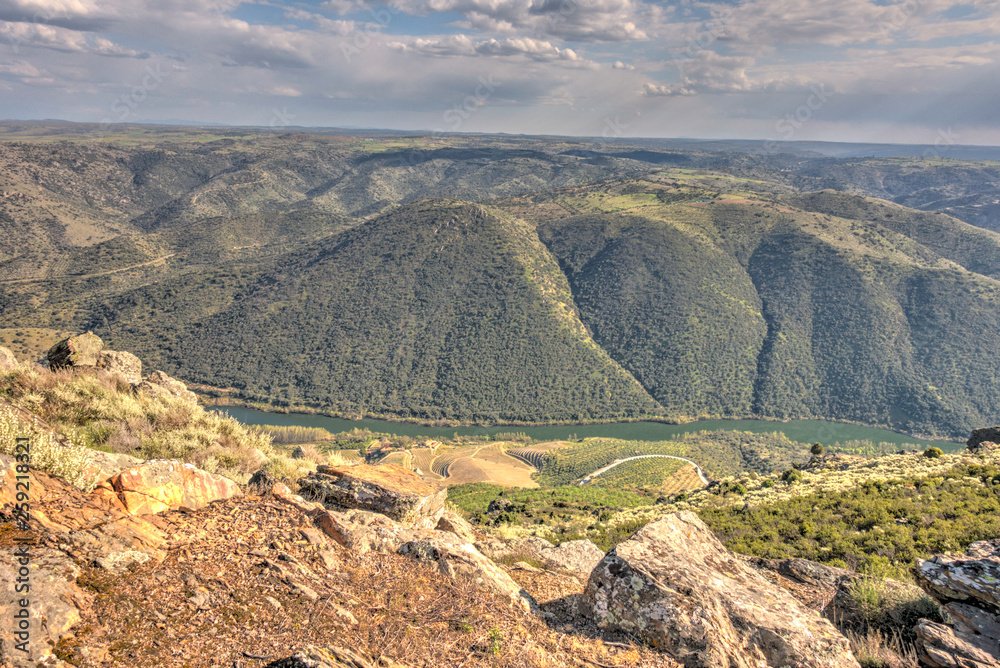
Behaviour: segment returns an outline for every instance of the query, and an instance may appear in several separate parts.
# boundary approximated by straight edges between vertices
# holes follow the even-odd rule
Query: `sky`
[[[497,132],[605,137],[684,137],[908,143],[1000,145],[1000,0],[721,0],[312,0],[301,2],[218,0],[0,0],[0,119],[65,119],[107,125],[120,122],[191,122],[272,127],[358,127],[447,132]]]

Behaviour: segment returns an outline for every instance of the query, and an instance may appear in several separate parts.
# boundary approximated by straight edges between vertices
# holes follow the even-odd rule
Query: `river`
[[[701,431],[731,430],[758,433],[782,432],[791,440],[803,443],[819,442],[828,445],[856,440],[867,440],[875,443],[886,442],[902,447],[923,449],[935,445],[946,451],[957,451],[965,446],[961,443],[937,440],[925,440],[883,429],[829,421],[799,420],[784,422],[756,420],[703,420],[681,425],[672,425],[656,422],[642,422],[555,426],[435,427],[373,419],[366,419],[354,421],[318,415],[273,413],[232,406],[213,408],[230,415],[243,424],[316,427],[336,433],[359,428],[378,432],[438,439],[454,436],[483,435],[491,436],[499,433],[520,432],[538,440],[564,440],[573,437],[579,438],[598,437],[648,441],[669,440],[683,434]]]

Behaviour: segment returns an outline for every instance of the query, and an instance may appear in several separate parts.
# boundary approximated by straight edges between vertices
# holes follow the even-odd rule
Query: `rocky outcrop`
[[[970,437],[967,441],[967,449],[972,453],[977,454],[989,450],[996,449],[1000,443],[1000,426],[989,427],[973,430]]]
[[[353,555],[360,557],[370,552],[383,553],[395,552],[402,544],[415,538],[416,533],[383,515],[368,511],[353,509],[345,512],[323,511],[315,516],[314,522],[318,528],[340,545],[350,550]]]
[[[454,513],[449,511],[445,511],[435,526],[435,530],[448,532],[454,534],[465,542],[472,543],[476,543],[477,537],[470,524],[461,517]]]
[[[628,633],[651,645],[669,652],[688,667],[725,668],[759,668],[797,665],[803,668],[858,668],[847,641],[831,623],[804,608],[792,597],[728,551],[693,512],[680,512],[651,523],[609,552],[594,569],[584,593],[584,604],[599,627]]]
[[[101,350],[97,356],[96,367],[108,372],[117,374],[132,384],[139,384],[142,379],[142,364],[138,357],[129,352],[119,351]]]
[[[947,667],[976,668],[1000,666],[1000,540],[978,542],[970,545],[964,556],[938,556],[918,564],[915,573],[918,584],[941,604],[944,615],[951,627],[922,619],[915,630],[922,660],[931,667]]]
[[[368,510],[384,515],[414,528],[434,529],[443,514],[447,490],[431,485],[412,472],[394,465],[367,466],[361,465],[348,468],[338,468],[320,465],[316,471],[298,481],[302,496],[310,497],[331,508]]]
[[[482,554],[472,545],[449,533],[443,532],[435,532],[404,544],[398,549],[399,553],[419,560],[436,564],[440,572],[454,579],[460,577],[469,578],[503,596],[526,612],[537,611],[537,605],[533,598],[525,591],[502,569]]]
[[[0,372],[10,371],[18,366],[18,362],[12,351],[4,347],[0,346]]]
[[[48,366],[53,369],[68,367],[96,367],[99,355],[104,348],[104,343],[101,338],[89,331],[84,334],[69,337],[53,345],[47,353]]]
[[[137,389],[141,392],[155,396],[166,395],[180,398],[192,404],[197,404],[197,395],[190,391],[184,383],[168,375],[161,371],[157,370],[148,375],[140,384]]]
[[[15,592],[14,584],[19,576],[20,565],[12,558],[0,559],[0,579],[9,586],[0,587],[0,608],[7,618],[0,626],[0,665],[6,659],[19,659],[31,661],[31,665],[40,665],[52,655],[52,649],[61,639],[72,635],[70,629],[81,621],[81,611],[90,604],[93,594],[86,592],[76,584],[81,569],[65,553],[49,548],[32,545],[25,550],[26,567],[22,579],[28,581],[29,591],[22,593]],[[9,618],[21,610],[20,601],[28,601],[24,622],[26,628],[15,629]],[[23,653],[15,647],[26,639],[27,654]],[[16,633],[23,633],[27,636],[17,637]]]
[[[550,567],[568,572],[584,580],[588,578],[593,570],[606,554],[589,540],[574,540],[562,543],[557,546],[551,546],[538,551],[539,558],[545,562]]]
[[[118,473],[96,487],[92,495],[112,505],[117,505],[126,513],[132,515],[154,514],[169,509],[181,509],[194,510],[205,506],[214,501],[230,498],[240,494],[239,486],[229,479],[203,471],[192,465],[174,460],[151,460]]]

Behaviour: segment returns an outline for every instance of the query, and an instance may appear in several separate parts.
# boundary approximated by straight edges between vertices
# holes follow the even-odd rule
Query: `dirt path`
[[[63,275],[43,278],[21,279],[8,279],[0,280],[0,283],[6,283],[11,284],[49,281],[63,279],[83,279],[107,275],[128,270],[151,265],[165,260],[177,254],[175,252],[149,261],[129,266],[102,272],[97,272],[88,274],[72,275]]]

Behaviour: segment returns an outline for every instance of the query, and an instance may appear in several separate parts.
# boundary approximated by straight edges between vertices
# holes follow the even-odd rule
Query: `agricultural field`
[[[455,446],[443,445],[436,448],[418,447],[391,453],[380,461],[387,463],[393,463],[408,469],[418,471],[426,481],[442,483],[448,486],[478,482],[495,484],[505,487],[538,488],[538,483],[531,477],[536,471],[535,467],[506,453],[505,449],[508,444],[500,442],[488,442]]]
[[[589,484],[607,488],[641,490],[654,490],[663,494],[672,494],[704,488],[694,466],[679,460],[657,457],[639,459],[623,463],[592,479]]]

